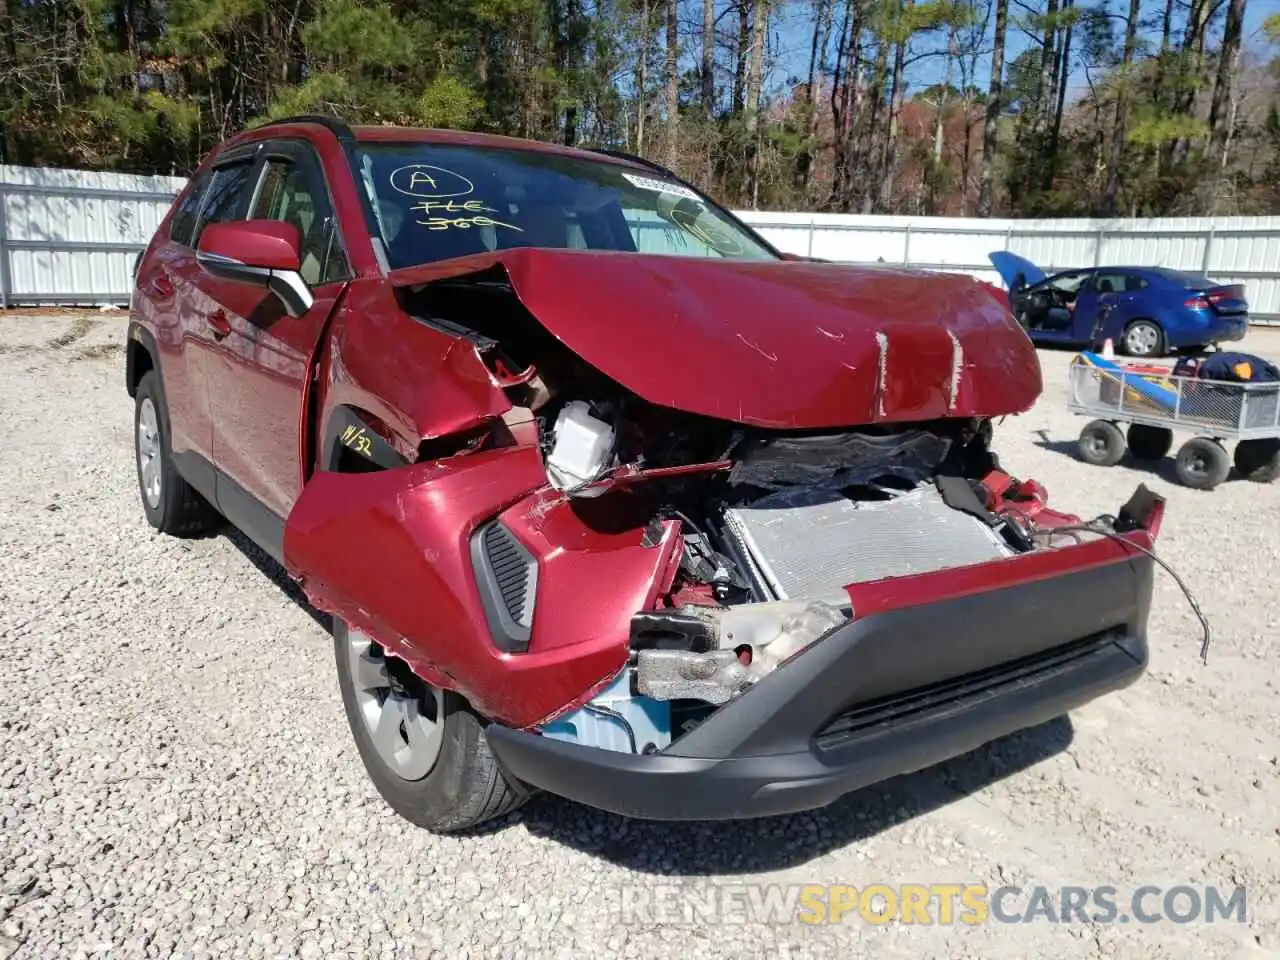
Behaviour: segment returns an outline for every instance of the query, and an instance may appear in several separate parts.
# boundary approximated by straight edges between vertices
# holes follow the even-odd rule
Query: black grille
[[[1042,653],[925,687],[860,704],[838,715],[816,735],[814,742],[819,749],[834,749],[855,738],[892,723],[896,724],[941,708],[952,709],[997,695],[1004,690],[1043,675],[1052,673],[1096,654],[1116,641],[1119,636],[1113,631],[1107,631]]]
[[[536,560],[514,535],[496,520],[477,531],[472,540],[472,558],[481,598],[495,643],[501,649],[511,652],[527,650],[534,611],[538,569]]]
[[[501,524],[492,524],[483,533],[483,544],[486,557],[504,606],[511,619],[522,626],[529,627],[532,617],[532,599],[529,595],[529,587],[534,567],[533,560],[510,532]]]

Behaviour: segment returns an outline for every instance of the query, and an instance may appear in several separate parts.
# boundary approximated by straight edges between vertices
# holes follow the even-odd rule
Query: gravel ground
[[[1257,957],[1280,951],[1280,736],[1276,716],[1280,489],[1233,481],[1206,495],[1176,486],[1166,470],[1087,468],[1070,454],[1080,423],[1063,409],[1066,353],[1041,353],[1048,389],[1033,412],[1003,422],[996,436],[1007,467],[1045,482],[1056,503],[1088,515],[1115,510],[1140,480],[1170,498],[1161,551],[1196,591],[1218,634],[1207,667],[1198,662],[1199,630],[1176,586],[1161,574],[1152,621],[1152,670],[1137,685],[1081,711],[932,769],[853,795],[816,814],[734,824],[657,825],[623,820],[545,796],[478,837],[437,838],[390,815],[363,774],[342,714],[326,630],[277,569],[234,532],[186,542],[153,535],[140,510],[132,462],[131,403],[123,389],[123,313],[0,318],[0,402],[8,442],[0,467],[0,668],[0,957],[268,957],[657,956],[693,951],[702,956]],[[668,886],[945,883],[1115,885],[1120,903],[1141,884],[1247,886],[1247,921],[1218,923],[870,925],[853,916],[840,925],[749,921],[646,922],[620,905]],[[1253,335],[1247,349],[1280,357],[1280,332]]]

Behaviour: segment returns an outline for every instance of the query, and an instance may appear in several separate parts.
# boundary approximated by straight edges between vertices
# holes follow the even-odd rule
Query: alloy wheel
[[[1144,357],[1154,353],[1160,343],[1160,334],[1158,329],[1151,324],[1143,323],[1136,323],[1125,332],[1125,344],[1126,350],[1130,355]]]
[[[404,780],[421,780],[434,768],[443,744],[444,724],[443,690],[428,685],[412,674],[401,660],[386,658],[380,647],[366,636],[354,630],[349,630],[347,639],[352,683],[360,714],[376,752],[390,770]]]
[[[137,452],[143,493],[149,507],[154,510],[159,507],[161,499],[162,471],[161,448],[158,421],[155,405],[150,397],[145,397],[140,404],[137,427]]]

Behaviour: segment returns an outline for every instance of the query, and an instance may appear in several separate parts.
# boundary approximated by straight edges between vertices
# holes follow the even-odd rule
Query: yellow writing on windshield
[[[493,219],[486,214],[499,212],[487,206],[480,200],[457,201],[453,200],[432,200],[415,203],[410,208],[413,212],[429,214],[425,219],[417,219],[416,222],[430,230],[446,230],[451,228],[468,229],[475,227],[501,227],[519,232],[524,230],[512,224]]]
[[[428,164],[414,163],[397,168],[390,174],[389,181],[392,188],[402,194],[417,198],[436,200],[469,195],[475,190],[474,184],[465,176],[444,168]]]

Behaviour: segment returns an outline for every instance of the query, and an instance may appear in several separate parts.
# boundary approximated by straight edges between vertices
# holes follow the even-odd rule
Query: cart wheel
[[[1166,456],[1172,447],[1173,435],[1170,429],[1134,423],[1129,426],[1127,432],[1128,449],[1136,459],[1148,461],[1160,460]]]
[[[1193,489],[1210,490],[1219,485],[1228,475],[1230,468],[1230,460],[1222,444],[1215,440],[1203,437],[1198,437],[1187,441],[1179,448],[1176,458],[1176,471],[1178,478],[1182,484]]]
[[[1246,480],[1262,483],[1270,483],[1280,476],[1280,438],[1264,438],[1239,441],[1234,452],[1234,461],[1236,469]]]
[[[1103,420],[1094,420],[1085,426],[1081,432],[1078,444],[1078,448],[1081,459],[1090,464],[1101,466],[1113,466],[1122,459],[1125,448],[1125,439],[1119,428],[1113,423]]]

